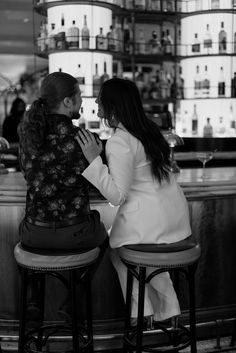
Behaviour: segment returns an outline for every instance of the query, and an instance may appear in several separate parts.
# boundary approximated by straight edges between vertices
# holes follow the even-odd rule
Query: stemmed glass
[[[212,151],[204,151],[200,152],[197,152],[196,156],[199,161],[202,162],[203,167],[202,168],[202,174],[201,179],[204,180],[207,178],[205,171],[205,167],[206,163],[212,159],[214,155],[214,152]]]

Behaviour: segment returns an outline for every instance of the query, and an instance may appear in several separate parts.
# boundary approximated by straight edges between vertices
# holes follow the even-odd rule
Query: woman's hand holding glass
[[[78,136],[76,138],[81,147],[82,150],[85,157],[88,161],[90,163],[101,154],[103,147],[102,142],[98,139],[96,139],[94,135],[89,131],[84,129],[80,129],[82,130],[78,132]]]

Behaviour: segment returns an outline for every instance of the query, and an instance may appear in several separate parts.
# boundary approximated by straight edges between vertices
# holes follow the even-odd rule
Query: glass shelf
[[[47,9],[53,7],[67,4],[68,5],[84,5],[99,6],[111,9],[113,11],[117,11],[119,10],[119,6],[111,3],[110,2],[95,0],[80,0],[74,1],[68,0],[64,0],[62,1],[54,1],[39,3],[34,3],[34,10],[39,14],[43,16],[47,16]]]

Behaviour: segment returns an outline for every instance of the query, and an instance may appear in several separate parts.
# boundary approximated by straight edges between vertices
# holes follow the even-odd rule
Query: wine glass
[[[214,155],[214,152],[212,151],[204,151],[200,152],[197,152],[196,156],[199,161],[202,162],[203,167],[202,168],[202,174],[201,179],[204,180],[207,178],[205,171],[205,167],[206,163],[212,159]]]

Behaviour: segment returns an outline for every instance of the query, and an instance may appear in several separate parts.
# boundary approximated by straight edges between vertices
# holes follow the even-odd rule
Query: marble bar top
[[[205,171],[206,179],[202,180],[202,168],[196,168],[182,169],[179,174],[176,174],[177,181],[183,189],[187,198],[210,197],[236,195],[236,167],[221,167],[207,168],[207,166]],[[14,198],[16,203],[25,201],[26,188],[26,184],[22,174],[19,172],[12,172],[0,175],[0,201],[12,202]],[[91,193],[90,198],[92,202],[108,202],[94,189]]]

